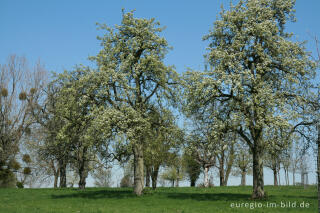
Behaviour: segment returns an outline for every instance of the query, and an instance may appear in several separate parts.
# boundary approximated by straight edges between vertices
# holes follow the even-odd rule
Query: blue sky
[[[184,72],[187,67],[198,69],[203,66],[203,57],[207,43],[202,41],[202,37],[211,29],[220,9],[221,4],[228,6],[230,0],[174,1],[163,0],[159,1],[135,0],[115,0],[111,1],[97,0],[86,1],[82,0],[70,0],[66,1],[60,0],[51,1],[35,0],[0,0],[0,63],[4,62],[8,55],[12,54],[25,55],[31,63],[39,59],[43,62],[50,71],[60,72],[64,69],[70,69],[77,64],[88,64],[88,56],[97,54],[100,47],[96,37],[104,32],[96,30],[95,22],[104,23],[110,26],[120,24],[122,7],[127,11],[136,9],[135,16],[148,18],[155,17],[166,29],[163,34],[174,49],[167,54],[166,63],[175,65],[178,72]],[[288,30],[294,32],[300,40],[310,40],[310,33],[320,36],[320,27],[317,20],[320,20],[320,0],[310,0],[306,1],[298,0],[296,6],[298,22],[289,25]],[[307,45],[310,51],[314,51],[314,43]]]
[[[183,73],[187,68],[200,69],[203,65],[203,57],[207,43],[202,41],[202,37],[211,29],[223,3],[227,8],[230,0],[208,0],[196,1],[186,0],[182,1],[166,0],[158,1],[136,0],[92,0],[88,1],[80,0],[57,0],[53,1],[35,0],[0,0],[0,63],[4,63],[9,54],[25,55],[31,64],[39,59],[49,71],[60,72],[66,69],[71,69],[77,64],[90,64],[87,58],[98,53],[100,46],[96,36],[102,35],[103,31],[97,31],[95,22],[106,23],[109,27],[121,23],[121,9],[128,11],[135,9],[135,16],[142,18],[156,18],[166,29],[162,34],[173,48],[166,57],[167,64],[176,66],[178,72]],[[315,44],[311,36],[316,35],[320,38],[320,12],[320,0],[297,0],[296,7],[297,23],[289,24],[287,29],[295,34],[298,40],[310,40],[306,47],[310,51],[315,52]],[[266,184],[272,184],[271,176],[266,180]],[[315,180],[311,177],[311,183]],[[232,0],[235,4],[237,1]]]

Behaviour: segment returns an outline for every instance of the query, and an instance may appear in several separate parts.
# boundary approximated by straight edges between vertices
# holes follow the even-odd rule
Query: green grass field
[[[268,194],[268,199],[261,201],[256,201],[250,200],[250,196],[252,187],[230,187],[196,188],[159,188],[154,191],[150,189],[146,189],[145,194],[140,197],[136,197],[129,188],[89,188],[83,191],[75,189],[0,189],[0,213],[7,213],[72,213],[123,213],[127,212],[132,213],[150,213],[165,212],[182,213],[197,212],[201,213],[212,212],[216,213],[241,212],[271,212],[275,213],[286,212],[317,212],[317,194],[315,185],[305,189],[301,187],[285,186],[276,187],[270,186],[265,187]],[[297,207],[289,207],[289,202],[297,205]]]

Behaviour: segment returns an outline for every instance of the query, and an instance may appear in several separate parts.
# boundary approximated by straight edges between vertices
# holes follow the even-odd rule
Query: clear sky
[[[122,7],[127,11],[135,9],[135,16],[142,18],[156,18],[166,29],[163,34],[173,48],[166,57],[166,64],[175,65],[179,73],[185,72],[187,68],[200,69],[203,65],[203,57],[207,43],[202,41],[202,37],[211,29],[223,3],[227,9],[230,0],[200,0],[196,1],[186,0],[163,0],[159,1],[137,0],[50,0],[0,0],[0,63],[4,63],[9,54],[25,55],[31,64],[40,59],[49,71],[60,72],[66,69],[71,69],[77,64],[90,64],[87,58],[98,53],[100,46],[96,36],[104,33],[96,30],[95,22],[106,23],[109,27],[121,23]],[[315,44],[311,36],[316,35],[320,38],[320,0],[297,0],[296,7],[297,23],[289,24],[287,29],[295,34],[298,40],[310,40],[306,47],[310,51],[315,52]],[[239,1],[231,0],[235,3]]]
[[[13,54],[24,55],[32,62],[40,59],[50,71],[60,72],[64,69],[70,69],[77,64],[88,64],[87,57],[96,54],[100,47],[96,36],[104,32],[96,30],[95,22],[104,23],[110,26],[120,24],[122,7],[127,11],[135,9],[135,16],[147,18],[155,17],[166,29],[163,34],[173,48],[166,58],[166,63],[175,65],[178,72],[184,72],[187,67],[198,69],[202,67],[203,57],[207,43],[202,41],[202,37],[207,34],[219,12],[221,4],[229,6],[229,0],[206,0],[196,1],[186,0],[182,1],[164,0],[159,1],[137,0],[92,0],[88,1],[84,0],[30,0],[26,1],[20,0],[0,0],[0,63],[4,62],[8,55]],[[294,32],[300,40],[311,40],[309,34],[316,34],[320,37],[320,28],[318,20],[320,20],[320,0],[297,0],[296,8],[297,22],[289,26],[288,30]],[[314,51],[312,42],[308,47],[310,51]]]

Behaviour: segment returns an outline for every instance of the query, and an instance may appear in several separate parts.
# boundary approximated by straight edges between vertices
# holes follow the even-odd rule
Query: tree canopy
[[[248,0],[240,2],[236,5],[232,5],[228,11],[222,10],[219,19],[215,21],[213,29],[203,38],[210,42],[206,56],[210,68],[203,72],[193,72],[187,74],[187,91],[191,105],[200,108],[204,111],[212,109],[217,103],[227,105],[230,111],[229,123],[231,124],[230,128],[237,132],[249,146],[253,154],[253,183],[254,189],[252,197],[257,198],[264,197],[263,180],[263,165],[262,158],[264,150],[268,143],[265,137],[269,129],[280,128],[294,128],[300,116],[298,107],[304,104],[303,97],[307,92],[308,84],[315,74],[315,65],[310,56],[305,50],[304,43],[300,42],[294,42],[292,38],[293,34],[285,32],[285,26],[288,21],[294,21],[294,1],[290,0]]]

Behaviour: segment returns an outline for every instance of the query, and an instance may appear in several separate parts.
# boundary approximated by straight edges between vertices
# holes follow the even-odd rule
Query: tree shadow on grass
[[[131,190],[112,190],[108,189],[110,190],[87,190],[74,192],[66,194],[59,194],[52,195],[50,196],[54,199],[75,198],[96,199],[114,198],[119,199],[123,199],[136,197],[133,193],[133,191]]]
[[[200,201],[233,201],[250,200],[250,194],[218,193],[191,193],[185,192],[187,193],[179,192],[159,192],[159,191],[154,194],[153,193],[144,195],[141,197],[155,196],[159,196],[159,199],[177,199],[184,200],[188,199]],[[105,189],[103,190],[89,190],[79,191],[70,193],[60,194],[54,194],[50,196],[54,199],[80,198],[91,199],[109,199],[107,198],[116,199],[121,199],[134,198],[138,196],[134,195],[132,190],[115,190]]]
[[[159,191],[147,191],[142,197],[156,196],[160,199],[166,199],[187,200],[187,199],[199,201],[247,201],[251,200],[251,194],[239,193],[226,193],[210,192],[204,193],[198,192],[200,193],[186,192],[173,192]],[[123,190],[115,189],[96,189],[92,190],[92,189],[80,191],[80,190],[65,191],[65,193],[53,194],[51,195],[52,199],[63,199],[74,198],[97,199],[121,199],[134,198],[138,197],[133,193],[133,190],[128,188],[129,189],[121,189]],[[289,198],[287,199],[297,198],[312,199],[317,199],[316,195],[314,196],[289,195],[283,195],[278,198],[279,196],[269,195],[267,199],[268,200],[282,199]]]
[[[182,199],[180,200],[188,199],[200,201],[245,201],[250,200],[251,195],[247,194],[243,194],[225,193],[168,193],[167,196],[168,198],[173,199]]]
[[[308,196],[304,195],[306,196],[298,195],[284,195],[280,197],[283,198],[299,198],[308,199],[312,199],[317,200],[318,199],[317,195],[312,196]]]

